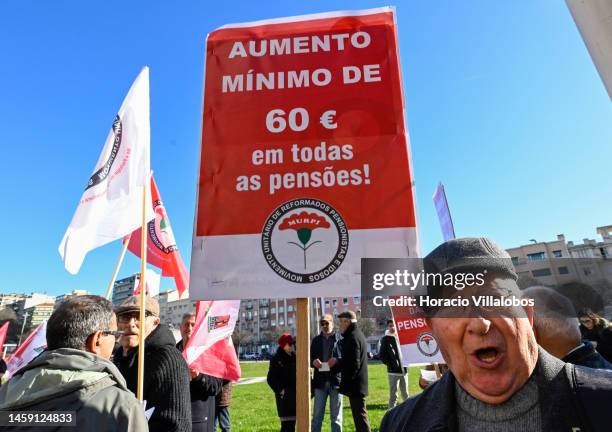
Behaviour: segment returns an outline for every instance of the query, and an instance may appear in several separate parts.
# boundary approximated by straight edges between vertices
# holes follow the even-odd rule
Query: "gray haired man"
[[[533,325],[536,338],[539,345],[552,355],[568,363],[592,368],[612,370],[612,364],[601,356],[589,341],[583,341],[576,313],[571,301],[563,295],[551,288],[540,286],[533,286],[522,291],[523,297],[533,299],[535,312]]]
[[[5,384],[0,387],[0,411],[60,411],[71,412],[76,418],[74,430],[99,431],[148,431],[148,426],[141,405],[127,387],[124,379],[110,359],[118,335],[117,323],[112,304],[102,297],[88,295],[70,298],[64,301],[47,321],[47,349],[25,367],[20,370]],[[34,430],[30,427],[23,427],[23,431]],[[17,427],[8,430],[22,430]],[[44,427],[50,431],[57,429]]]

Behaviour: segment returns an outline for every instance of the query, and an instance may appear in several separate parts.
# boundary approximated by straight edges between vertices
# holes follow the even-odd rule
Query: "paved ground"
[[[266,382],[266,377],[251,377],[249,378],[241,378],[236,384],[236,385],[247,384],[251,384],[255,383]]]

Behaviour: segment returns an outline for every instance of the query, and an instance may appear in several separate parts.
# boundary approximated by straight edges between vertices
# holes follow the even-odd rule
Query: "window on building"
[[[288,324],[291,325],[294,323],[294,319],[291,317],[292,318],[288,318]]]
[[[290,312],[294,311],[293,310],[293,306],[291,305],[290,305],[287,307],[287,311]]]
[[[276,308],[274,307],[272,308],[271,309],[271,313],[274,314],[276,313]]]
[[[330,306],[330,301],[328,300],[325,301],[325,306],[328,307]]]
[[[279,326],[283,326],[284,324],[284,320],[279,320]]]
[[[553,251],[553,256],[556,258],[561,258],[563,255],[561,250],[553,250],[552,253]]]
[[[517,257],[512,257],[511,260],[512,260],[512,264],[516,266],[517,265],[519,265],[519,258]]]
[[[543,260],[545,259],[545,253],[543,252],[539,252],[535,253],[527,254],[527,256],[528,260],[532,261]]]
[[[601,254],[603,257],[607,257],[608,256],[606,248],[602,247],[599,248]]]
[[[254,316],[257,316],[258,315],[258,311],[254,311]]]
[[[542,269],[533,270],[531,274],[535,277],[540,277],[549,276],[552,274],[550,269],[549,268],[546,268]]]
[[[559,274],[569,274],[569,271],[567,267],[565,266],[561,266],[563,267],[559,267],[558,270]]]
[[[360,297],[358,296],[354,297],[353,298],[353,303],[357,305],[358,304],[360,304]]]
[[[284,308],[282,305],[280,308],[279,306],[278,312],[280,313],[284,313]]]
[[[332,302],[332,304],[335,308],[337,305],[337,299],[333,299]]]
[[[271,326],[275,327],[276,325],[276,320],[272,319],[274,320],[271,320]]]
[[[348,305],[349,303],[348,299],[346,296],[344,299],[343,297],[342,303],[343,301],[343,305]]]

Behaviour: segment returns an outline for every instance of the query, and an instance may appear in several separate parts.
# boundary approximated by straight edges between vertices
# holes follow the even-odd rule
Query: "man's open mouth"
[[[494,347],[485,347],[474,351],[471,357],[476,365],[480,367],[489,368],[494,368],[501,362],[502,354],[498,348]]]

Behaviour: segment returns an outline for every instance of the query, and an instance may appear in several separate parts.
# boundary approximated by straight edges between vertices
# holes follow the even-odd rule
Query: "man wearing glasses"
[[[141,405],[127,387],[124,379],[110,359],[116,339],[119,335],[116,317],[111,303],[102,297],[91,295],[68,298],[55,310],[47,322],[47,349],[0,387],[0,411],[9,411],[14,414],[20,412],[57,411],[56,420],[65,424],[69,428],[91,432],[111,430],[137,432],[149,430]],[[23,430],[35,430],[31,424]],[[8,430],[22,430],[16,427]]]
[[[146,410],[155,408],[149,422],[149,431],[176,432],[191,431],[191,404],[189,386],[189,371],[187,365],[175,345],[174,337],[166,325],[160,323],[158,302],[147,295],[145,302],[146,317],[144,324],[145,346],[143,399],[147,401]],[[113,360],[125,378],[129,389],[136,393],[137,387],[139,331],[141,323],[139,319],[140,295],[129,298],[116,309],[119,328],[124,332],[120,341],[120,346],[113,355]]]
[[[314,368],[314,373],[312,381],[312,386],[314,393],[314,409],[311,432],[321,432],[325,411],[326,402],[329,395],[330,402],[331,432],[341,432],[342,428],[342,397],[339,393],[339,377],[337,372],[330,371],[328,360],[333,357],[339,357],[335,352],[336,344],[340,337],[334,330],[333,317],[328,314],[323,316],[320,322],[321,329],[321,333],[312,339],[310,352],[311,364]]]

